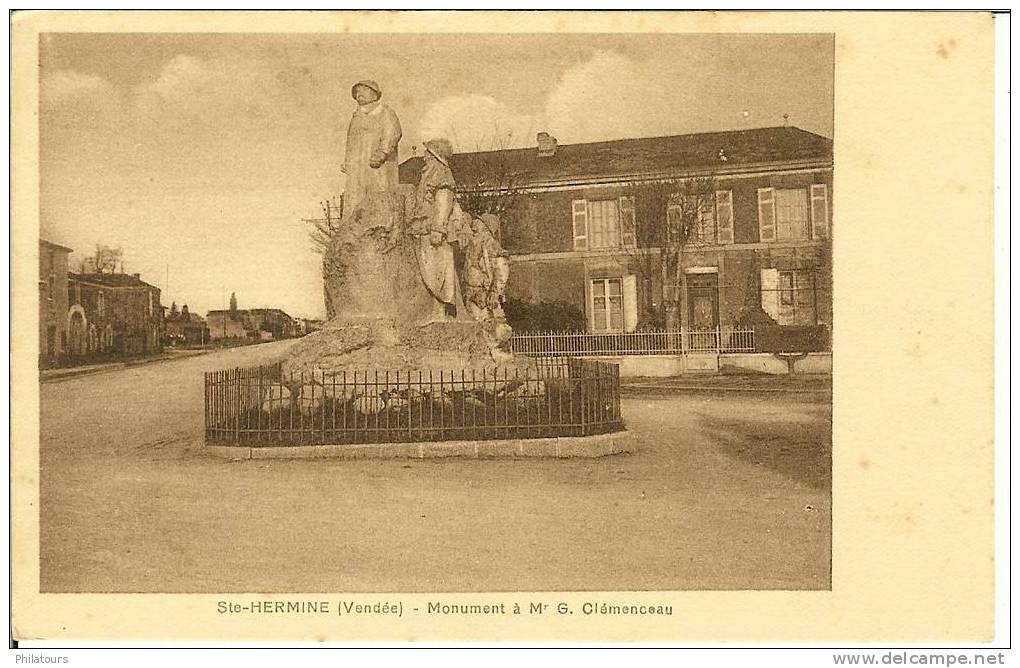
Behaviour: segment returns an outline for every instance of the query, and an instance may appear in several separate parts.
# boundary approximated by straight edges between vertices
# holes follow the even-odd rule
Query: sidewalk
[[[717,374],[691,374],[682,376],[666,377],[634,377],[621,379],[621,390],[625,393],[634,393],[646,391],[703,391],[752,392],[827,393],[832,391],[832,376],[827,374],[811,374],[773,375],[757,374],[739,375]]]
[[[210,352],[214,349],[206,349],[202,350],[167,350],[157,356],[71,367],[40,370],[40,382],[49,382],[87,375],[137,366],[140,366],[188,358]]]

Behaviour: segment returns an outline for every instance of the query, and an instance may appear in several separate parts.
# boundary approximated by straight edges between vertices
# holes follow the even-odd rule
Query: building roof
[[[237,309],[236,311],[232,311],[229,309],[223,309],[209,310],[207,313],[207,317],[215,315],[228,314],[234,313],[241,314],[249,313],[265,315],[269,314],[282,316],[289,319],[290,317],[287,313],[280,309],[274,308],[254,308],[250,309]]]
[[[285,317],[290,318],[290,316],[284,311],[280,309],[276,308],[254,308],[247,310],[252,313],[281,315]]]
[[[68,252],[68,253],[73,252],[73,249],[44,239],[39,238],[40,244],[45,245],[51,248]]]
[[[159,289],[155,286],[147,283],[141,280],[139,275],[135,274],[113,273],[68,273],[69,280],[76,280],[109,287],[118,288],[128,288],[139,287]]]
[[[188,313],[180,312],[172,315],[170,314],[166,315],[166,320],[170,322],[204,324],[206,319],[196,313],[189,312]]]
[[[742,166],[789,162],[832,161],[832,140],[799,128],[782,126],[755,129],[559,145],[552,156],[540,157],[536,147],[495,151],[454,154],[450,165],[460,186],[497,185],[486,181],[501,173],[517,174],[516,183],[534,185],[552,182],[565,182],[611,176],[692,172],[705,170],[738,169]],[[424,159],[418,155],[400,164],[400,182],[413,184],[418,180]]]

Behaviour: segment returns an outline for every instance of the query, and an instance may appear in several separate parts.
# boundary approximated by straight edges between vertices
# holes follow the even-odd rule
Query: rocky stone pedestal
[[[534,361],[516,358],[507,350],[511,330],[501,318],[475,320],[464,306],[458,289],[454,305],[440,303],[427,289],[421,275],[420,256],[422,245],[430,243],[428,236],[412,234],[410,220],[413,209],[413,190],[406,189],[369,194],[354,210],[345,215],[331,239],[323,260],[324,285],[330,318],[324,328],[305,337],[293,347],[283,366],[285,376],[307,372],[341,373],[366,372],[478,373],[499,369],[534,369]],[[452,231],[443,243],[454,243]]]

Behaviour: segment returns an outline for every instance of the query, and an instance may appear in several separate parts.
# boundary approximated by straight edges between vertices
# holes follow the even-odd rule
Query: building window
[[[709,199],[699,203],[697,219],[691,227],[687,240],[687,244],[698,245],[712,245],[716,243],[716,220],[714,203]],[[671,228],[678,229],[682,222],[684,211],[682,204],[670,204],[667,209],[667,220]],[[693,203],[690,208],[693,209]]]
[[[97,315],[102,316],[104,315],[105,307],[104,293],[98,289],[96,297],[96,307]]]
[[[620,231],[619,204],[616,199],[610,200],[588,201],[588,237],[591,248],[612,248],[620,246]]]
[[[733,214],[732,191],[725,191],[717,191],[701,198],[697,219],[691,227],[687,243],[693,245],[733,244]],[[674,202],[667,207],[667,220],[671,228],[679,229],[685,208],[681,203]],[[693,204],[686,210],[694,209]]]
[[[826,184],[813,184],[810,189],[811,197],[812,236],[817,239],[822,239],[828,237],[828,222],[829,218],[828,205],[828,189]]]
[[[55,274],[50,274],[48,278],[47,289],[47,298],[50,302],[54,299],[55,285]]]
[[[151,291],[147,291],[147,315],[151,316],[153,313],[153,302],[154,304],[153,294]]]
[[[795,272],[780,272],[779,276],[780,304],[783,306],[788,306],[795,305]]]
[[[781,325],[813,325],[817,323],[817,313],[815,275],[814,270],[799,270],[781,271],[774,269],[763,269],[761,302],[764,310]]]
[[[716,227],[717,239],[719,244],[730,244],[734,243],[734,223],[732,191],[726,190],[724,191],[716,191],[715,196],[716,218]]]
[[[801,240],[811,239],[808,223],[808,198],[806,189],[785,189],[775,191],[776,221],[776,237],[778,241]]]
[[[620,276],[592,279],[586,285],[586,294],[588,305],[589,329],[593,331],[622,331],[629,332],[637,330],[638,320],[638,304],[637,277],[632,274]]]
[[[621,278],[613,278],[609,279],[596,279],[591,281],[592,330],[597,331],[619,331],[624,329],[624,320],[623,287]]]
[[[785,189],[763,188],[758,190],[759,236],[761,242],[784,241],[794,241],[826,238],[828,231],[828,199],[826,184],[815,184],[808,188],[794,189]]]
[[[633,197],[621,197],[612,199],[590,200],[574,200],[572,204],[572,224],[575,250],[632,247],[636,245],[634,206]]]

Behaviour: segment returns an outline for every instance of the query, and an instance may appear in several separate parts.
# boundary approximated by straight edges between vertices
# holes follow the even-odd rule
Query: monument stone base
[[[531,439],[514,439],[371,444],[247,447],[210,445],[204,449],[208,454],[232,460],[259,459],[336,459],[351,460],[374,459],[475,459],[590,458],[635,453],[632,437],[626,431],[582,437],[562,437]]]

